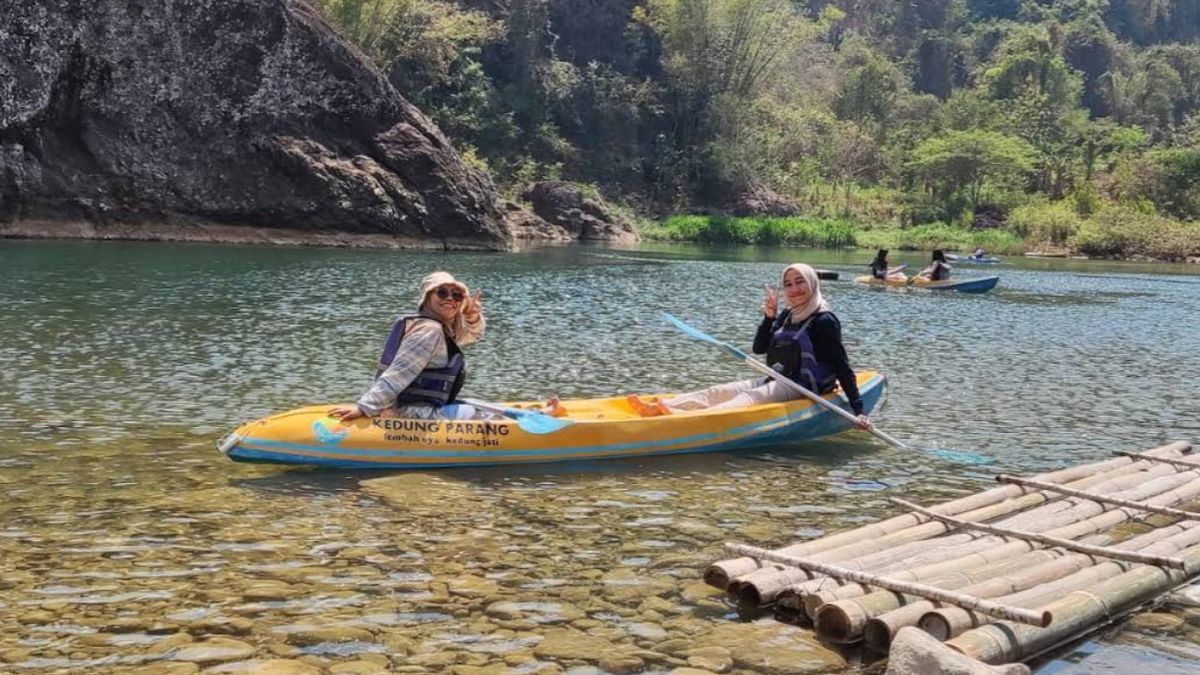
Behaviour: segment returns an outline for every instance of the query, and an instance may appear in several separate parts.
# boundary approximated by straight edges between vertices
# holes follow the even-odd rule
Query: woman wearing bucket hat
[[[779,312],[777,291],[769,287],[763,307],[764,316],[753,343],[753,352],[767,355],[768,364],[790,379],[819,394],[829,393],[839,383],[858,419],[857,426],[863,429],[870,427],[857,386],[857,379],[850,365],[842,342],[840,323],[821,294],[818,275],[811,266],[797,262],[785,268],[782,278],[785,299],[788,307]],[[655,416],[693,410],[741,407],[765,403],[786,401],[799,397],[791,389],[770,378],[757,378],[712,386],[706,389],[669,398],[647,401],[634,394],[628,396],[629,403],[641,416]]]
[[[426,419],[437,418],[468,419],[486,415],[468,405],[452,403],[465,378],[465,363],[461,347],[481,339],[486,327],[482,306],[482,292],[471,294],[467,286],[446,272],[438,271],[423,277],[420,286],[420,301],[417,313],[400,316],[394,324],[377,366],[374,384],[353,406],[332,408],[329,412],[331,416],[347,420],[365,416],[376,416],[386,411],[399,417]]]

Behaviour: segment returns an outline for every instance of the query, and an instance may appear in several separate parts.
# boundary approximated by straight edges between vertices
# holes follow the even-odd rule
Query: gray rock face
[[[733,216],[758,216],[781,217],[794,216],[802,213],[799,205],[793,200],[785,196],[781,195],[762,185],[752,185],[743,188],[735,193],[729,209]]]
[[[638,238],[631,224],[615,216],[599,197],[588,197],[574,184],[564,181],[544,181],[530,184],[520,196],[530,203],[534,214],[552,225],[562,228],[570,237],[585,240],[597,240],[623,242],[633,242]]]
[[[6,2],[0,29],[0,224],[21,222],[117,224],[152,223],[175,226],[216,224],[380,234],[457,246],[507,249],[513,242],[490,178],[464,163],[437,127],[406,100],[304,0],[63,0],[56,2]]]
[[[506,200],[503,203],[504,219],[507,226],[517,240],[536,240],[560,242],[572,241],[573,237],[565,228],[548,222],[519,204]]]

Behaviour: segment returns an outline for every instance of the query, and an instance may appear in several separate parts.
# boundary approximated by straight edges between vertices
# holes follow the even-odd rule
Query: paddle
[[[857,417],[779,373],[765,364],[740,350],[713,337],[693,327],[669,313],[663,313],[665,319],[690,337],[720,347],[729,354],[742,361],[754,369],[800,393],[811,400],[852,422],[857,424]],[[922,449],[950,461],[972,464],[992,463],[990,459],[984,456],[969,452],[932,448]],[[891,436],[872,426],[867,431],[898,448],[908,450],[910,447]]]
[[[665,313],[663,318],[689,336],[722,348],[731,355],[743,361],[752,368],[785,385],[820,405],[857,425],[857,416],[841,408],[783,375],[760,361],[736,348],[698,330],[669,313]],[[908,446],[882,431],[872,426],[866,430],[895,447],[908,450]]]
[[[561,418],[556,418],[534,410],[524,410],[488,403],[474,399],[461,398],[457,401],[468,404],[480,409],[500,414],[515,420],[520,428],[529,433],[539,435],[553,433],[573,424],[572,420]]]

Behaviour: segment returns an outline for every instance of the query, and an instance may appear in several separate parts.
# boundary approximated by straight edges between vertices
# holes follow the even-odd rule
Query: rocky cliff
[[[248,226],[326,236],[331,232],[359,233],[412,245],[506,249],[513,239],[490,178],[465,163],[436,126],[389,85],[360,52],[338,35],[317,10],[302,0],[62,0],[51,2],[4,1],[0,15],[0,234],[78,234],[81,222],[94,235],[188,239],[192,230],[235,232]]]

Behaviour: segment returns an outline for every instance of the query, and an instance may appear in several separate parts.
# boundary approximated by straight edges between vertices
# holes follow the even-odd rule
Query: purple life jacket
[[[778,372],[815,393],[822,394],[833,390],[836,385],[836,375],[829,367],[817,360],[809,331],[809,327],[813,320],[822,313],[816,313],[800,324],[794,324],[789,321],[790,311],[785,310],[777,319],[767,352],[767,364]]]
[[[402,391],[398,393],[396,400],[397,405],[416,403],[426,403],[439,406],[452,402],[461,389],[465,380],[466,372],[464,355],[447,328],[443,325],[448,357],[448,365],[442,368],[426,368]],[[394,323],[382,353],[374,376],[376,381],[390,365],[395,358],[403,338],[408,320],[429,318],[419,315],[405,315],[399,317]]]

